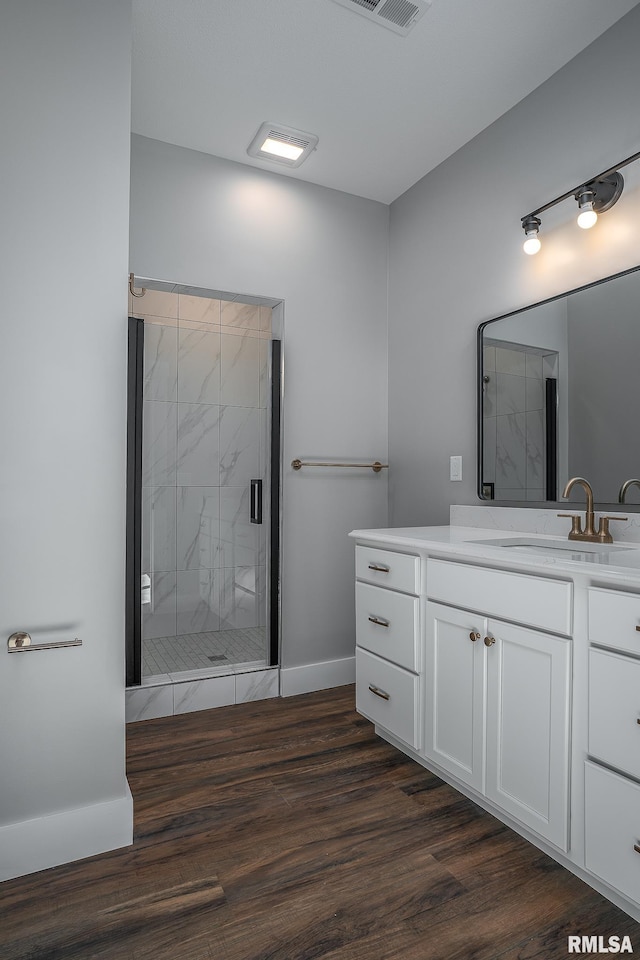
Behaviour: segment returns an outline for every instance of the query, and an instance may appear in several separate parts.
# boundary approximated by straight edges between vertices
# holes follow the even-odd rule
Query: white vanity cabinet
[[[588,748],[590,759],[585,762],[585,862],[589,870],[625,895],[636,901],[640,899],[640,783],[640,694],[640,595],[592,587],[589,591],[589,720]]]
[[[419,591],[420,583],[420,559],[416,556],[362,546],[356,546],[356,706],[357,710],[414,749],[419,749],[421,741],[419,672],[422,660],[422,653]]]
[[[544,516],[539,520],[544,532],[525,537],[506,526],[495,529],[458,526],[356,531],[356,708],[375,723],[379,735],[459,790],[586,881],[640,922],[640,542],[611,550],[579,549],[557,537],[550,541],[547,525],[557,518]]]
[[[426,604],[425,721],[425,756],[491,800],[498,807],[562,850],[568,850],[569,788],[571,640],[565,636],[554,636],[486,615],[487,610],[500,613],[505,606],[511,610],[518,592],[538,592],[558,599],[555,621],[548,605],[530,616],[552,622],[559,631],[568,629],[565,600],[570,584],[434,560],[427,562],[427,593],[457,599],[457,608],[431,601]],[[482,602],[484,613],[465,608],[477,601]],[[504,599],[505,576],[509,578],[510,590]],[[480,573],[481,597],[478,591],[475,574]]]

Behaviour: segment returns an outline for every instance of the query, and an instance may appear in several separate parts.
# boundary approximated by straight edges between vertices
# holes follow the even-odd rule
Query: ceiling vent
[[[430,0],[333,0],[338,4],[375,22],[405,37],[431,5]]]
[[[248,155],[257,158],[284,164],[290,167],[298,167],[317,146],[319,138],[315,135],[281,124],[266,121],[262,124],[247,150]]]

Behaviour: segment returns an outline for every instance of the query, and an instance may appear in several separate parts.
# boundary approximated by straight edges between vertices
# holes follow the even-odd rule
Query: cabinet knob
[[[477,632],[471,631],[469,635],[470,640],[474,642],[481,638],[481,634]]]
[[[489,647],[494,644],[496,642],[494,637],[486,636],[484,638],[484,642],[485,646]]]

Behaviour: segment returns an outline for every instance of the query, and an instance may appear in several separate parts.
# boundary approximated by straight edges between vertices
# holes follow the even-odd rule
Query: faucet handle
[[[614,541],[609,529],[609,521],[624,521],[628,520],[628,517],[614,516],[609,516],[605,515],[600,517],[598,530],[597,533],[598,537],[601,542],[610,543]]]
[[[556,515],[561,518],[570,518],[572,521],[571,531],[568,538],[573,538],[582,535],[581,518],[579,514],[560,513]]]

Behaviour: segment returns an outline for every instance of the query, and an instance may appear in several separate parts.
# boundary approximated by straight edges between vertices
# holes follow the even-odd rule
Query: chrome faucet
[[[625,497],[628,490],[631,486],[636,485],[640,487],[640,479],[629,479],[624,482],[619,491],[618,500],[621,504],[625,503]]]
[[[569,517],[572,521],[572,527],[567,539],[605,543],[613,543],[613,538],[609,529],[609,520],[626,520],[626,517],[618,517],[602,516],[599,522],[598,531],[595,530],[595,518],[593,502],[593,491],[588,481],[580,477],[575,477],[568,481],[562,495],[564,499],[568,499],[571,490],[577,484],[584,488],[586,496],[585,529],[582,529],[580,516],[571,514],[558,514],[559,517]],[[640,483],[640,481],[627,481],[629,484],[635,482]]]

